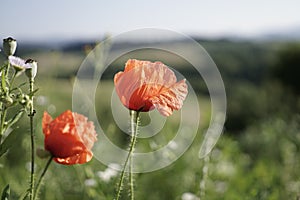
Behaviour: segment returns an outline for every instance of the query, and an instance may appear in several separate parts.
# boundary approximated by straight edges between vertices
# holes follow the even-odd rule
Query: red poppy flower
[[[51,116],[46,112],[44,112],[42,124],[43,132],[45,136],[44,145],[46,150],[50,152],[54,156],[54,160],[58,163],[68,165],[85,163],[91,160],[93,155],[91,149],[94,143],[97,139],[96,136],[97,136],[93,122],[87,121],[86,117],[82,115],[77,113],[72,113],[69,109],[53,120]]]
[[[178,82],[174,72],[161,62],[139,61],[141,60],[129,59],[126,63],[124,72],[119,72],[115,75],[114,80],[116,91],[120,99],[124,106],[131,110],[146,112],[156,108],[163,116],[170,116],[173,112],[173,110],[179,110],[182,106],[184,100],[188,92],[186,82],[185,84],[185,79]]]

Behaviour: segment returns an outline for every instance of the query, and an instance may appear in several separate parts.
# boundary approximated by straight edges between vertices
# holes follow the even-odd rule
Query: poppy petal
[[[153,62],[130,59],[126,62],[124,72],[119,72],[115,75],[114,80],[116,92],[124,106],[131,110],[146,112],[152,110],[155,106],[164,116],[168,116],[172,114],[173,110],[177,110],[181,108],[183,102],[187,94],[187,86],[184,79],[178,83],[174,72],[161,62]]]
[[[45,144],[45,149],[51,152],[53,156],[63,158],[69,157],[73,155],[77,154],[84,150],[85,150],[85,145],[80,141],[79,141],[71,135],[70,134],[66,134],[60,133],[62,134],[51,134],[47,136]]]
[[[45,135],[44,145],[46,150],[50,152],[54,157],[55,161],[61,164],[81,164],[86,162],[90,160],[94,154],[90,151],[93,146],[94,142],[97,140],[96,136],[97,136],[93,122],[88,121],[87,117],[84,116],[77,113],[74,113],[68,110],[63,113],[53,120],[49,114],[45,112],[43,119],[43,131]]]
[[[97,141],[97,136],[93,122],[88,122],[88,118],[82,115],[75,113],[73,113],[74,118],[76,127],[76,130],[81,140],[87,149],[91,149],[95,141]]]
[[[175,83],[172,87],[162,90],[160,94],[157,96],[153,97],[149,99],[157,110],[164,116],[170,116],[173,112],[173,110],[178,110],[182,107],[184,99],[185,99],[188,92],[187,90],[187,86],[185,82],[185,80],[182,80],[177,83]]]
[[[83,152],[79,154],[77,154],[73,156],[65,158],[54,158],[54,161],[60,164],[69,165],[78,164],[82,164],[88,162],[92,159],[93,155],[94,154],[90,151],[86,151],[88,152]]]
[[[52,118],[47,112],[44,112],[42,122],[42,129],[44,134],[46,135],[50,134],[49,125],[53,119]]]

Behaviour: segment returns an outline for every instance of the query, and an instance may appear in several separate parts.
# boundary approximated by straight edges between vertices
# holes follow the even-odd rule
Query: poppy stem
[[[133,165],[133,158],[131,155],[130,159],[129,168],[129,180],[130,192],[129,190],[130,194],[130,199],[133,200],[134,198],[134,184],[133,169],[132,171]]]
[[[35,171],[34,167],[35,163],[35,143],[34,139],[35,137],[33,127],[33,118],[35,113],[33,105],[33,90],[34,80],[35,79],[31,78],[29,80],[30,89],[29,87],[30,104],[30,108],[28,116],[29,116],[30,120],[30,127],[31,145],[31,171],[30,188],[30,200],[33,200],[34,198],[34,190],[35,182],[34,184],[35,175]]]
[[[208,179],[208,170],[210,159],[210,155],[206,155],[204,158],[204,164],[202,170],[202,180],[200,182],[200,197],[201,199],[204,198],[206,189],[206,183]]]
[[[136,142],[137,138],[138,130],[139,116],[139,112],[130,110],[131,122],[131,143],[132,149],[130,157],[129,175],[130,189],[130,194],[131,200],[134,200],[134,187],[133,166],[133,155]]]
[[[40,186],[45,174],[46,174],[47,171],[50,165],[52,160],[53,160],[53,156],[51,156],[47,162],[45,166],[43,171],[40,176],[37,183],[36,188],[33,199],[35,200],[37,197],[39,192]]]
[[[131,133],[131,140],[128,153],[123,167],[118,185],[116,200],[119,200],[120,196],[121,198],[121,193],[123,185],[123,183],[128,162],[130,160],[129,174],[130,176],[130,192],[131,200],[135,199],[134,198],[134,188],[132,168],[133,168],[133,160],[132,155],[134,151],[135,144],[137,139],[138,127],[139,112],[132,110],[130,110],[130,115]]]

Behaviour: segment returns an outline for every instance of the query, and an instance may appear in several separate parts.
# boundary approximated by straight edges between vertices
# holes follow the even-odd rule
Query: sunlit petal
[[[124,72],[119,72],[115,75],[114,80],[116,91],[120,99],[124,106],[131,110],[146,112],[151,110],[157,108],[160,113],[165,116],[170,116],[173,112],[173,110],[179,110],[182,106],[184,100],[188,92],[187,85],[184,79],[178,82],[174,72],[161,62],[153,62],[130,59],[126,62]]]

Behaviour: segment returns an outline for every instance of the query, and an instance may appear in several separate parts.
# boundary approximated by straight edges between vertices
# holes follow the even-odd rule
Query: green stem
[[[15,71],[13,75],[10,83],[10,87],[9,89],[10,91],[12,87],[16,76],[17,75],[17,71]]]
[[[206,183],[208,179],[208,171],[210,158],[208,154],[205,158],[204,156],[204,164],[202,170],[202,180],[200,182],[200,198],[203,199],[205,198],[206,187]]]
[[[5,131],[5,130],[4,126],[7,112],[7,108],[5,104],[1,103],[1,118],[0,133],[0,145],[1,143],[2,137]],[[8,74],[10,66],[9,60],[7,66],[6,70],[2,70],[2,74],[3,72],[5,76],[5,83],[7,79],[8,81]],[[3,92],[4,92],[6,96],[6,93],[9,91],[4,90]]]
[[[50,165],[52,160],[53,160],[53,156],[51,156],[47,162],[44,169],[39,178],[37,183],[35,192],[33,198],[35,200],[37,198],[41,184],[42,181]]]
[[[35,184],[34,182],[35,176],[34,178],[35,172],[34,168],[35,160],[35,143],[34,139],[35,137],[33,127],[33,119],[35,112],[34,113],[33,100],[33,91],[34,79],[32,78],[30,78],[29,82],[30,86],[29,90],[30,102],[30,108],[29,115],[28,115],[30,119],[30,127],[31,145],[31,172],[30,189],[30,200],[33,200],[34,196],[34,188]]]
[[[7,68],[5,74],[7,80],[8,78],[10,67],[10,62],[8,60],[8,63]]]
[[[130,190],[130,194],[131,200],[134,200],[134,179],[132,171],[133,167],[133,158],[131,155],[130,159],[130,163],[129,168],[130,168],[129,170],[129,174]]]
[[[131,142],[133,147],[132,152],[130,158],[129,180],[130,182],[130,194],[131,200],[134,200],[134,185],[133,162],[133,155],[134,149],[136,142],[138,133],[139,113],[135,111],[130,111],[131,121],[131,135],[132,133]]]
[[[138,118],[139,112],[132,110],[130,110],[130,114],[131,132],[131,140],[129,148],[129,151],[124,164],[121,174],[118,186],[116,198],[114,199],[118,200],[121,196],[121,193],[123,185],[125,174],[126,169],[129,159],[131,159],[131,165],[132,163],[132,156],[137,138],[138,122]],[[130,175],[130,179],[131,185],[130,190],[131,196],[131,200],[135,199],[134,198],[134,194],[133,190],[134,186],[133,187],[132,172],[132,167],[130,167],[130,172],[129,170]]]
[[[4,135],[5,129],[4,127],[6,115],[7,114],[7,110],[6,106],[2,104],[1,116],[1,120],[0,133],[0,145],[1,143],[3,133]]]

